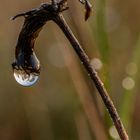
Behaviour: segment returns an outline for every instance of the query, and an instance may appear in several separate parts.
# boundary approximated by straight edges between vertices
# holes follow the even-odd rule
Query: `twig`
[[[74,35],[69,27],[61,14],[58,14],[54,19],[55,23],[61,28],[65,35],[68,39],[76,52],[80,59],[87,71],[89,76],[90,76],[96,87],[99,93],[103,100],[106,107],[107,108],[117,130],[119,135],[122,140],[129,140],[128,136],[124,127],[122,123],[115,107],[105,88],[103,83],[99,77],[97,73],[90,64],[89,58],[88,57],[80,45],[78,41]]]
[[[79,66],[77,61],[75,61],[75,56],[69,47],[65,47],[66,45],[65,41],[60,36],[58,39],[59,32],[58,34],[55,32],[57,40],[57,42],[62,42],[63,45],[58,46],[60,49],[64,58],[64,60],[68,69],[69,73],[74,85],[76,91],[79,97],[80,101],[82,105],[87,118],[88,122],[90,125],[91,131],[95,136],[96,140],[106,140],[108,139],[107,136],[104,124],[99,114],[98,109],[93,101],[92,97],[93,97],[90,93],[90,91],[86,82],[83,77],[81,68]]]

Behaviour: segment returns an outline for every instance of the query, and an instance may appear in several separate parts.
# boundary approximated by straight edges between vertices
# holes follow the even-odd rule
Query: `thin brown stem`
[[[122,123],[115,107],[106,89],[105,88],[103,83],[99,77],[97,73],[91,65],[88,57],[85,52],[80,45],[78,41],[74,35],[69,27],[61,14],[59,14],[53,19],[55,23],[59,26],[64,33],[67,38],[73,47],[80,59],[88,73],[88,74],[94,83],[105,105],[108,110],[111,117],[116,128],[121,139],[122,140],[129,140],[128,136],[124,127]]]
[[[90,90],[88,86],[88,85],[84,79],[83,75],[82,74],[82,70],[81,70],[77,61],[75,61],[75,55],[74,55],[72,50],[68,47],[65,47],[67,43],[62,38],[64,37],[59,36],[59,32],[58,34],[54,31],[55,36],[56,34],[57,42],[62,42],[63,45],[58,46],[60,49],[64,58],[65,63],[68,69],[69,73],[74,85],[76,91],[78,95],[80,101],[82,105],[87,118],[88,122],[90,125],[91,131],[95,136],[96,140],[106,140],[108,139],[106,134],[106,130],[105,129],[104,124],[100,115],[99,114],[98,109],[93,101],[92,97],[94,97],[90,94]]]

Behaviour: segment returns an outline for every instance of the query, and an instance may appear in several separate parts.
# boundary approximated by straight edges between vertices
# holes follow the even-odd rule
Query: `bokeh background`
[[[14,21],[10,21],[10,17],[22,12],[39,6],[43,2],[47,2],[40,0],[2,0],[0,6],[0,66],[1,70],[0,75],[0,140],[109,140],[113,139],[118,140],[119,138],[101,99],[78,58],[64,35],[58,27],[53,22],[49,22],[45,25],[38,38],[35,47],[36,53],[41,63],[42,67],[39,81],[31,87],[26,88],[19,85],[14,79],[11,64],[14,59],[14,51],[18,36],[24,20],[22,17]],[[90,0],[93,5],[93,10],[91,16],[87,22],[84,21],[84,6],[79,3],[78,0],[68,0],[69,10],[64,12],[64,16],[75,35],[91,60],[91,63],[98,72],[106,87],[115,105],[126,128],[131,140],[140,140],[140,96],[139,92],[140,88],[139,84],[140,80],[140,18],[140,9],[139,11],[140,2],[136,0],[131,1],[113,0]]]

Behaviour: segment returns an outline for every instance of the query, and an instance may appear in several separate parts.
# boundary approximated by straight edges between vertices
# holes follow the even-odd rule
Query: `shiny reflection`
[[[127,77],[123,79],[122,84],[123,88],[127,90],[132,90],[133,89],[135,85],[135,81],[130,77]]]
[[[119,140],[119,136],[115,127],[116,126],[111,126],[109,130],[109,133],[112,138],[116,140]]]
[[[14,76],[16,81],[21,85],[24,86],[31,86],[36,83],[39,77],[40,71],[40,63],[36,56],[34,52],[32,54],[28,55],[26,55],[23,51],[21,54],[20,52],[15,62],[12,64]]]
[[[27,73],[23,70],[16,70],[15,68],[14,73],[15,74],[13,74],[15,78],[15,79],[20,85],[25,86],[31,86],[36,83],[39,78],[39,75],[36,73],[28,73],[30,74]]]
[[[98,58],[94,58],[90,61],[92,62],[90,62],[94,69],[99,70],[101,69],[103,65],[100,59]]]

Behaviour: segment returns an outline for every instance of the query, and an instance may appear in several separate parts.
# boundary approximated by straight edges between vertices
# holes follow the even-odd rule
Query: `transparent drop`
[[[98,58],[93,58],[90,63],[91,63],[92,67],[96,70],[102,70],[100,69],[104,66],[103,65],[102,61]]]
[[[122,84],[123,88],[127,90],[132,90],[135,86],[135,82],[131,77],[127,77],[123,79]]]
[[[23,70],[15,70],[14,68],[14,74],[13,74],[15,79],[17,82],[18,83],[23,86],[27,86],[25,87],[31,86],[36,83],[39,78],[39,74],[34,72],[35,73],[28,73],[30,74],[27,73]]]
[[[119,136],[115,127],[116,126],[111,126],[109,130],[109,133],[112,138],[116,140],[119,140]]]

